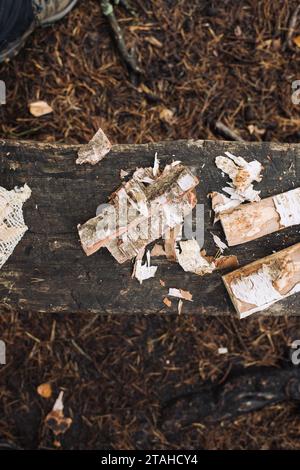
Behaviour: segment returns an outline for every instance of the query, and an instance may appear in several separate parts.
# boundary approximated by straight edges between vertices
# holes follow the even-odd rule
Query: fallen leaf
[[[37,392],[41,397],[49,399],[52,395],[52,387],[50,383],[42,383],[44,384],[40,384],[37,388]]]
[[[29,110],[31,114],[35,117],[40,117],[49,114],[53,112],[53,109],[49,106],[47,102],[43,101],[38,101],[30,103],[29,104]]]
[[[300,48],[300,35],[299,35],[293,38],[293,40],[294,44],[298,47]]]
[[[160,119],[163,121],[167,122],[168,124],[172,124],[174,121],[174,112],[171,110],[167,108],[162,108],[159,114]]]

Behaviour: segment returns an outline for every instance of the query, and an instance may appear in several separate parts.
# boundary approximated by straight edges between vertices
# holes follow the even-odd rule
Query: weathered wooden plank
[[[154,261],[159,267],[155,278],[147,281],[140,286],[138,282],[130,277],[131,263],[119,265],[105,248],[89,257],[84,254],[79,241],[77,226],[95,215],[96,206],[106,201],[111,192],[120,185],[119,173],[121,169],[133,171],[137,166],[151,166],[156,151],[163,165],[177,158],[193,169],[201,180],[197,188],[198,202],[205,204],[205,248],[208,254],[214,254],[216,249],[210,234],[212,230],[224,239],[220,223],[213,226],[207,194],[213,190],[220,191],[226,180],[215,166],[214,160],[217,155],[222,155],[226,150],[249,159],[259,159],[265,168],[263,182],[255,187],[262,189],[262,198],[299,186],[300,145],[290,145],[212,141],[183,141],[141,145],[114,145],[109,155],[98,165],[75,165],[78,147],[22,142],[0,141],[0,185],[8,189],[26,183],[32,188],[32,196],[24,207],[25,220],[29,229],[9,260],[0,271],[0,295],[2,308],[41,312],[71,312],[75,313],[96,312],[106,314],[156,313],[162,309],[168,314],[172,311],[161,303],[170,286],[192,291],[194,301],[184,304],[184,313],[215,315],[235,314],[219,272],[203,277],[184,272],[179,266],[163,258]],[[300,241],[299,228],[295,226],[255,241],[230,249],[230,253],[238,255],[241,266]],[[276,304],[268,312],[275,314],[299,314],[299,296],[294,296]],[[161,286],[159,279],[164,279],[166,287]]]

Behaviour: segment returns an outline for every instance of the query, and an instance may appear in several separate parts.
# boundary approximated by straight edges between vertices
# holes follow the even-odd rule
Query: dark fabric
[[[6,44],[15,40],[22,36],[22,35],[30,26],[34,19],[32,4],[32,0],[0,0],[0,48],[2,49]]]

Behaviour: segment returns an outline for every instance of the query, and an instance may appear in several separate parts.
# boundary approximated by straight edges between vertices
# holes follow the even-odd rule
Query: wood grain
[[[85,255],[80,245],[76,226],[94,216],[98,204],[107,202],[108,196],[120,185],[120,169],[133,172],[136,167],[152,165],[156,151],[163,165],[179,158],[201,178],[197,188],[198,202],[204,204],[205,222],[204,247],[209,255],[216,254],[216,248],[210,234],[211,230],[225,240],[220,223],[213,226],[210,202],[207,198],[208,192],[221,190],[227,180],[215,166],[214,161],[215,157],[229,151],[248,160],[259,159],[265,168],[263,182],[257,185],[256,189],[262,189],[262,198],[299,186],[300,145],[211,141],[198,140],[139,145],[114,145],[112,150],[99,165],[75,165],[79,146],[69,146],[7,141],[0,141],[0,185],[8,189],[26,183],[32,188],[32,196],[24,207],[24,216],[29,229],[11,257],[0,271],[0,295],[2,311],[12,310],[52,313],[68,312],[77,313],[94,312],[104,314],[145,314],[177,312],[177,305],[169,309],[162,303],[170,286],[191,291],[194,301],[184,305],[184,314],[222,315],[235,313],[219,272],[203,277],[184,272],[178,265],[163,258],[152,259],[154,264],[159,266],[156,277],[140,285],[135,279],[131,279],[132,263],[118,264],[105,248],[89,257]],[[237,254],[241,266],[300,241],[299,231],[296,226],[262,238],[258,243],[254,241],[232,249],[224,254]],[[273,306],[267,313],[298,315],[300,311],[298,295],[290,298]],[[160,279],[165,280],[165,287],[161,286]]]

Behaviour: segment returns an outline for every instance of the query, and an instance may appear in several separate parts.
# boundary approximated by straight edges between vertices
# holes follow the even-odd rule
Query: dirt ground
[[[143,143],[152,141],[193,138],[221,139],[214,126],[218,119],[240,134],[245,141],[300,142],[299,107],[291,102],[291,83],[298,78],[300,49],[286,45],[289,21],[298,1],[246,1],[132,0],[138,14],[135,19],[121,8],[117,8],[117,16],[124,30],[127,44],[133,48],[144,73],[138,80],[127,73],[113,44],[108,25],[100,10],[98,0],[83,1],[66,19],[56,25],[35,31],[19,56],[10,63],[0,66],[0,76],[7,84],[7,105],[0,108],[1,138],[30,139],[49,142],[84,143],[102,126],[113,142]],[[53,437],[45,430],[44,421],[60,388],[65,390],[65,411],[73,420],[73,425],[60,441],[63,449],[77,449],[299,449],[299,407],[294,403],[283,403],[212,426],[192,423],[181,432],[165,435],[161,429],[160,420],[163,400],[180,389],[209,380],[221,384],[235,367],[289,364],[288,351],[292,340],[300,337],[300,321],[296,318],[273,318],[257,315],[240,322],[235,317],[203,319],[199,316],[158,314],[151,316],[118,317],[59,315],[20,314],[16,312],[0,316],[0,336],[7,344],[7,365],[0,368],[0,436],[26,448],[53,447]],[[28,113],[28,102],[44,99],[53,107],[53,114],[35,119]],[[50,382],[55,390],[50,400],[40,397],[35,389],[43,382]],[[228,348],[228,355],[218,355],[217,350],[221,345]]]

